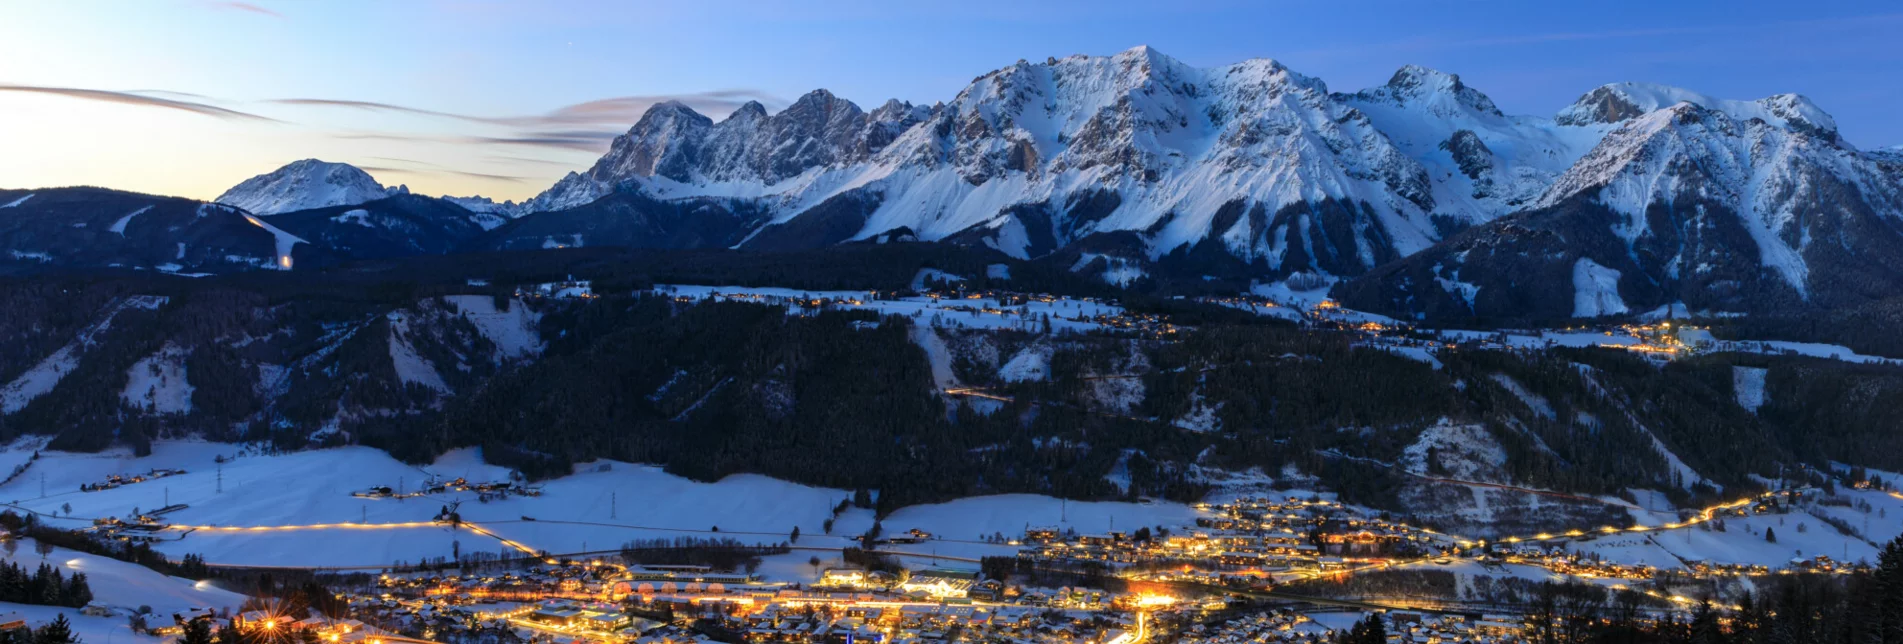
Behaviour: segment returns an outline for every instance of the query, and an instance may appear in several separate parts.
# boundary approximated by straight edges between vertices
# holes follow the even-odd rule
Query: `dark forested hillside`
[[[60,449],[95,450],[181,436],[260,443],[281,449],[362,442],[419,463],[459,446],[481,446],[485,457],[534,477],[556,476],[598,458],[653,463],[697,480],[750,471],[816,485],[877,491],[881,508],[984,493],[1031,491],[1081,498],[1156,496],[1187,500],[1229,485],[1333,489],[1352,502],[1413,513],[1426,498],[1471,497],[1461,481],[1608,495],[1649,488],[1679,499],[1730,495],[1793,466],[1838,462],[1903,469],[1903,446],[1893,434],[1903,405],[1903,370],[1803,358],[1715,355],[1663,363],[1608,350],[1441,351],[1436,364],[1357,345],[1353,334],[1311,329],[1185,300],[1130,297],[1126,306],[1187,324],[1166,339],[1154,336],[917,328],[922,321],[840,309],[799,316],[764,304],[684,302],[643,293],[655,283],[740,283],[900,289],[926,266],[990,285],[1089,293],[1095,287],[1036,264],[1011,263],[1009,279],[986,277],[995,257],[936,246],[852,245],[816,256],[722,251],[546,251],[471,264],[469,257],[358,263],[316,271],[191,279],[137,274],[54,274],[0,281],[0,440],[39,433]],[[982,398],[939,392],[921,334],[937,335],[956,382],[988,393]],[[517,286],[569,278],[594,278],[595,298],[518,297]],[[1762,375],[1763,396],[1755,410],[1742,406],[1738,387]]]

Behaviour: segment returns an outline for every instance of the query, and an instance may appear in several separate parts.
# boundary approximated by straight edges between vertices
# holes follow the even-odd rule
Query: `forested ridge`
[[[948,397],[937,391],[912,320],[849,310],[799,316],[761,303],[685,303],[641,293],[656,283],[779,284],[805,288],[903,288],[922,267],[967,275],[976,284],[1104,296],[1061,275],[1013,265],[1009,281],[984,277],[990,256],[867,245],[807,262],[809,253],[736,255],[701,251],[520,253],[475,273],[458,261],[376,262],[305,276],[252,273],[199,280],[109,273],[0,279],[0,381],[11,382],[72,347],[70,372],[0,421],[0,439],[47,434],[52,448],[90,451],[177,435],[262,443],[280,450],[362,442],[419,463],[457,446],[481,446],[486,458],[534,477],[558,476],[594,458],[653,463],[702,481],[744,471],[852,490],[874,490],[881,509],[975,494],[1034,491],[1076,498],[1162,497],[1186,501],[1242,479],[1337,490],[1347,500],[1406,513],[1423,462],[1408,449],[1450,424],[1480,428],[1468,437],[1505,457],[1470,474],[1493,482],[1600,495],[1650,487],[1682,501],[1754,489],[1756,479],[1833,461],[1902,470],[1903,369],[1804,358],[1716,355],[1662,363],[1610,350],[1441,351],[1438,366],[1359,345],[1351,334],[1306,329],[1233,309],[1127,294],[1124,305],[1188,325],[1168,340],[1119,335],[940,329],[958,380],[1004,400]],[[126,397],[132,370],[169,354],[190,387],[186,411],[164,411]],[[522,316],[538,344],[530,355],[506,356],[468,308],[487,316]],[[598,298],[515,298],[517,284],[592,278]],[[1734,375],[1739,368],[1765,369],[1764,404],[1754,412],[1739,405]],[[1005,380],[1001,365],[1028,351],[1047,359],[1049,378]],[[1437,446],[1425,466],[1438,472],[1463,456]],[[118,306],[139,295],[153,306]],[[417,363],[436,375],[417,382]]]

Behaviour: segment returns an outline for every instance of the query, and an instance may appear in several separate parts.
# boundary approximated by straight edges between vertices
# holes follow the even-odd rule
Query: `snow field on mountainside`
[[[1052,348],[1046,345],[1036,345],[1025,348],[1012,357],[999,368],[999,378],[1006,382],[1040,381],[1049,379],[1049,361],[1052,355]]]
[[[1733,373],[1734,394],[1738,404],[1749,411],[1756,412],[1766,401],[1764,387],[1768,369],[1739,366],[1733,366]]]
[[[117,233],[123,236],[127,225],[137,216],[151,210],[152,206],[145,206],[119,218],[109,228],[110,232]]]
[[[509,301],[509,310],[505,312],[497,310],[494,299],[488,296],[472,295],[453,295],[442,298],[453,305],[463,318],[471,322],[483,336],[495,344],[499,358],[510,359],[522,358],[539,354],[545,345],[536,328],[540,315],[528,309],[520,299]]]
[[[127,372],[128,381],[120,397],[129,405],[162,413],[190,413],[192,406],[191,397],[194,389],[188,380],[185,363],[186,352],[175,345],[168,343],[157,352],[138,361]]]

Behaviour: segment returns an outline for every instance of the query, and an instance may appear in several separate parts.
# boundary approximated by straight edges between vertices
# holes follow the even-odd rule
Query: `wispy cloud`
[[[512,182],[523,182],[529,180],[529,177],[474,172],[450,169],[418,169],[360,165],[360,169],[374,173],[380,173],[414,175],[453,175],[486,180]]]
[[[219,9],[247,12],[282,19],[286,17],[280,12],[247,2],[227,1],[225,2],[209,2],[208,6]]]
[[[786,101],[760,91],[748,89],[730,89],[683,94],[626,96],[593,100],[562,107],[544,114],[516,116],[480,116],[441,111],[383,102],[340,99],[308,98],[277,99],[269,102],[286,105],[356,109],[452,119],[485,124],[527,128],[593,126],[614,126],[622,130],[633,124],[654,105],[674,101],[715,118],[723,118],[746,103],[756,101],[768,106],[782,106]]]
[[[556,166],[568,168],[573,168],[575,164],[571,162],[518,156],[496,155],[490,155],[483,157],[487,160],[500,163],[515,164],[534,164]]]
[[[180,110],[223,119],[283,123],[276,119],[199,102],[173,99],[152,95],[161,92],[143,93],[90,89],[0,84],[0,91],[36,93],[63,96],[80,99],[147,107]]]
[[[573,150],[599,154],[607,149],[608,143],[614,137],[614,133],[525,133],[521,135],[509,136],[427,135],[392,132],[356,132],[334,134],[335,138],[355,140],[369,140],[458,145],[501,145],[535,147],[562,150]],[[563,134],[581,134],[586,136],[567,136]]]

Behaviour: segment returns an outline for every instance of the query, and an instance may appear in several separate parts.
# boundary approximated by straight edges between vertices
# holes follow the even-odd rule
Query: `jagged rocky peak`
[[[738,122],[761,121],[768,118],[769,113],[764,104],[757,100],[749,100],[727,118]]]
[[[930,118],[933,113],[933,108],[900,101],[896,99],[888,99],[885,103],[868,114],[864,133],[853,156],[857,159],[868,159],[877,154],[896,140],[900,134],[913,126]]]
[[[1837,129],[1834,119],[1806,97],[1795,94],[1780,94],[1753,101],[1722,99],[1675,87],[1646,83],[1625,82],[1605,85],[1588,92],[1556,116],[1556,121],[1563,125],[1585,125],[1597,123],[1619,123],[1680,103],[1687,103],[1722,112],[1738,121],[1760,120],[1777,127],[1835,138]]]
[[[1457,131],[1447,140],[1437,147],[1448,152],[1463,174],[1477,181],[1482,179],[1484,173],[1492,168],[1493,153],[1473,130],[1462,129]]]
[[[800,174],[811,168],[828,166],[848,159],[863,133],[867,117],[864,111],[851,101],[836,96],[826,89],[818,89],[801,97],[786,109],[767,119],[766,140],[753,141],[753,174],[771,183]]]
[[[218,203],[238,207],[259,215],[268,215],[307,209],[341,205],[354,205],[408,192],[407,186],[385,187],[363,170],[348,164],[327,162],[316,159],[303,159],[288,164],[269,173],[258,175],[239,183],[216,199]]]
[[[1416,65],[1407,65],[1396,71],[1384,85],[1359,92],[1352,97],[1369,102],[1384,101],[1400,107],[1420,106],[1431,111],[1447,111],[1451,109],[1464,109],[1483,115],[1498,117],[1504,116],[1490,98],[1483,93],[1464,84],[1459,76]]]

